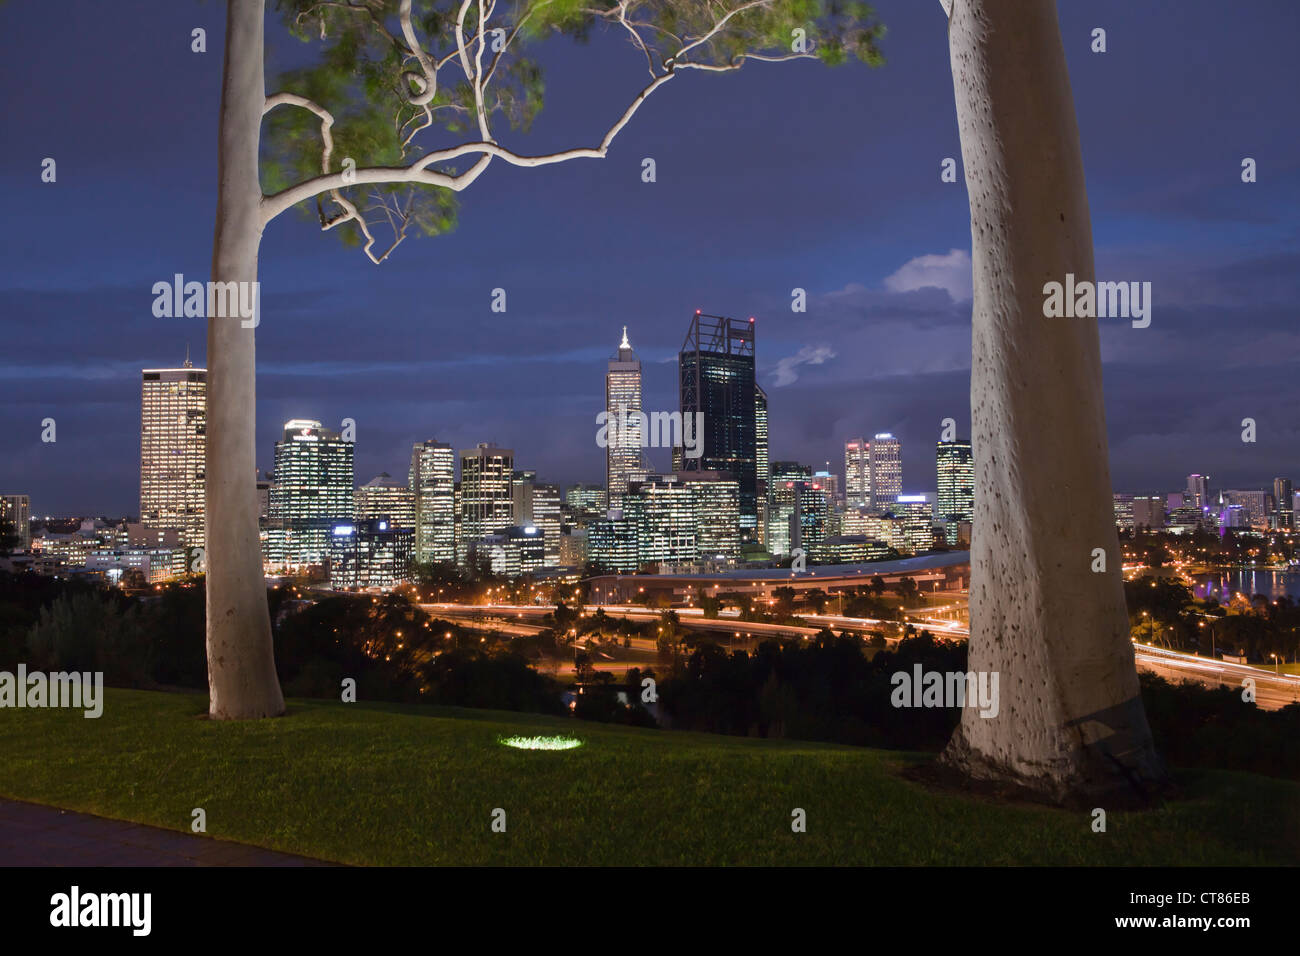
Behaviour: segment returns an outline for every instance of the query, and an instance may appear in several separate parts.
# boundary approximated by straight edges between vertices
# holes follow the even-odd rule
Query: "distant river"
[[[1300,572],[1285,572],[1265,570],[1236,570],[1207,574],[1193,575],[1195,597],[1202,598],[1212,596],[1222,601],[1230,598],[1234,592],[1242,592],[1249,595],[1261,594],[1271,599],[1283,595],[1300,600]]]

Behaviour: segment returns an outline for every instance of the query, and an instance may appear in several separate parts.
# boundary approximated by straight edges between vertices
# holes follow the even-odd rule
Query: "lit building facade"
[[[755,355],[755,321],[743,322],[724,317],[704,315],[696,311],[679,355],[679,390],[683,429],[688,421],[702,421],[701,456],[693,458],[675,455],[675,467],[682,471],[725,471],[735,476],[739,487],[739,525],[743,541],[755,539],[758,511]]]
[[[486,443],[479,443],[475,448],[460,452],[461,469],[459,518],[461,541],[465,550],[473,542],[514,525],[512,480],[514,471],[514,451]]]
[[[178,529],[188,547],[203,547],[205,539],[206,407],[207,383],[206,370],[194,368],[188,361],[180,368],[142,370],[140,500],[141,522],[149,527]]]
[[[12,550],[21,551],[31,550],[32,544],[30,521],[30,500],[28,495],[13,493],[11,494],[0,494],[0,525],[9,528],[9,532],[15,540]]]
[[[902,481],[901,444],[891,433],[879,433],[874,436],[868,449],[869,469],[869,490],[870,506],[874,508],[886,508],[893,504],[901,493]]]
[[[330,586],[337,590],[380,588],[387,590],[410,579],[414,534],[412,528],[395,528],[385,516],[335,524],[330,530],[328,556]]]
[[[642,403],[642,366],[630,345],[625,325],[617,356],[608,362],[605,384],[605,405],[608,433],[613,439],[607,443],[607,499],[610,507],[618,507],[627,491],[630,482],[642,479],[646,472],[643,462],[642,449],[646,440]]]
[[[958,539],[958,529],[961,522],[973,522],[974,510],[974,470],[972,450],[970,440],[938,441],[936,452],[937,485],[936,506],[936,517],[944,521],[945,537],[949,544],[955,544]]]
[[[457,556],[456,538],[455,454],[451,445],[430,439],[413,446],[408,475],[408,486],[412,496],[414,527],[414,560],[418,562],[454,562]]]
[[[870,466],[869,459],[870,443],[860,437],[845,442],[845,492],[846,504],[850,507],[868,507],[871,499],[870,488]]]
[[[282,440],[275,444],[274,486],[270,489],[270,509],[267,545],[269,564],[278,567],[297,567],[324,564],[327,559],[330,534],[336,524],[352,522],[354,510],[354,445],[314,420],[296,419],[285,423]]]
[[[354,495],[354,513],[357,523],[376,518],[386,518],[393,529],[415,529],[414,497],[408,484],[384,472],[356,489]]]

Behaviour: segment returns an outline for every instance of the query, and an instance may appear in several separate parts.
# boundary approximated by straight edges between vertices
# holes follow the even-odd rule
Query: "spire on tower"
[[[189,353],[189,344],[187,340],[186,347],[186,354],[184,364],[184,368],[191,368],[192,366]]]
[[[631,347],[628,338],[626,325],[623,325],[622,338],[620,345],[620,349],[631,349]]]

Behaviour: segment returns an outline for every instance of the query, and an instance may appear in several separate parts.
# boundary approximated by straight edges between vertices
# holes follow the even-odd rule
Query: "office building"
[[[606,429],[609,440],[606,447],[607,467],[606,491],[609,507],[618,507],[631,481],[641,480],[646,472],[641,453],[647,439],[642,404],[642,366],[630,345],[625,325],[617,356],[608,362],[605,384]]]
[[[874,508],[887,508],[895,502],[901,493],[902,483],[901,446],[899,440],[889,433],[879,433],[873,437],[868,450],[869,472],[869,505]]]
[[[0,532],[6,531],[12,538],[11,551],[26,551],[31,549],[32,543],[30,524],[30,500],[28,495],[12,493],[10,494],[0,494]]]
[[[273,566],[289,568],[325,564],[330,534],[336,524],[352,522],[354,512],[354,444],[315,420],[295,419],[285,423],[282,440],[275,444],[274,485],[270,492],[270,513],[268,521],[267,559]]]
[[[412,528],[396,528],[385,516],[335,524],[330,531],[328,557],[330,586],[337,590],[380,588],[386,590],[410,579],[414,534]]]
[[[959,535],[958,531],[961,522],[973,522],[974,508],[974,471],[972,449],[970,440],[938,441],[936,453],[937,485],[936,503],[936,517],[944,521],[945,537],[949,544],[956,544]]]
[[[736,562],[740,553],[740,537],[738,525],[739,503],[739,484],[731,475],[721,472],[685,472],[681,476],[690,495],[696,535],[696,549],[699,561],[731,565]]]
[[[611,509],[607,517],[593,522],[587,527],[589,560],[605,573],[623,573],[636,571],[638,567],[638,550],[637,531],[634,521],[617,509]]]
[[[385,471],[354,491],[354,513],[357,523],[376,518],[386,518],[390,528],[414,530],[415,526],[415,514],[414,497],[408,483],[394,478]]]
[[[155,528],[179,529],[186,546],[203,547],[205,538],[206,403],[207,385],[206,369],[195,369],[187,359],[182,368],[142,369],[141,418],[140,515],[142,524]]]
[[[444,563],[456,561],[456,547],[457,507],[455,488],[455,454],[451,445],[430,439],[413,446],[408,473],[408,486],[412,499],[414,530],[414,561],[422,563]]]
[[[512,480],[514,457],[512,450],[498,447],[489,443],[479,443],[475,448],[460,452],[461,471],[460,492],[460,534],[463,548],[480,539],[514,525]]]
[[[870,443],[861,438],[856,438],[845,442],[845,492],[846,504],[851,507],[868,507],[871,499],[870,490],[870,466],[869,459]]]
[[[752,541],[756,537],[757,511],[757,401],[755,393],[755,326],[752,318],[747,322],[695,312],[679,355],[679,393],[684,430],[702,415],[702,440],[700,457],[679,456],[676,460],[681,471],[724,471],[734,476],[739,486],[739,524],[743,541]]]
[[[1291,530],[1294,526],[1294,495],[1291,479],[1278,477],[1274,479],[1274,498],[1276,505],[1274,527],[1280,530]]]
[[[536,472],[515,470],[512,486],[514,521],[521,527],[531,526],[540,529],[544,537],[545,566],[552,567],[559,565],[559,539],[561,523],[561,499],[558,486],[536,481]]]
[[[902,529],[906,550],[916,553],[931,551],[934,546],[933,523],[933,506],[925,495],[899,495],[890,509],[903,523]]]

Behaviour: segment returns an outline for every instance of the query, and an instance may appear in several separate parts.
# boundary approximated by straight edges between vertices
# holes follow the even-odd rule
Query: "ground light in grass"
[[[510,736],[498,738],[500,743],[510,748],[529,750],[569,750],[582,746],[582,741],[576,738],[563,736]]]

